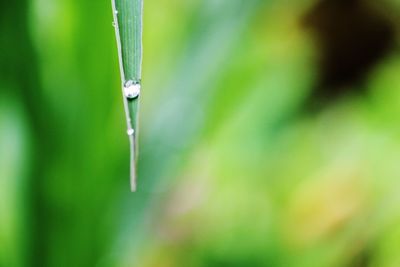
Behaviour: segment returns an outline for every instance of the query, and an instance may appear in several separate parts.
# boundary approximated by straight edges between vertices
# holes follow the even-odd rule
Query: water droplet
[[[128,129],[127,134],[130,136],[134,135],[135,132],[134,129]]]
[[[112,24],[113,27],[116,27],[117,25],[115,21],[113,21]]]
[[[139,96],[141,87],[139,83],[135,83],[134,81],[130,80],[126,82],[124,86],[124,96],[129,99],[134,99],[138,97]]]
[[[115,10],[114,14],[115,12],[116,16],[118,14],[118,10]]]

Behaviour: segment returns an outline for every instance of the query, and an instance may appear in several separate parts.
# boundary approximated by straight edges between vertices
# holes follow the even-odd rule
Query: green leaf
[[[136,177],[137,151],[138,122],[139,100],[141,77],[142,53],[142,20],[143,0],[112,0],[114,19],[114,23],[118,48],[120,67],[122,86],[124,97],[124,103],[128,127],[128,131],[131,147],[131,187],[132,191],[136,191]]]

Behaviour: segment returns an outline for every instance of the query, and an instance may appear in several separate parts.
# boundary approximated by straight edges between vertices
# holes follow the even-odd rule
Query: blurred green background
[[[145,1],[144,29],[143,101],[141,107],[141,125],[138,193],[129,193],[129,151],[119,78],[117,56],[110,1],[72,0],[20,0],[0,2],[0,266],[109,267],[243,267],[399,267],[400,263],[400,65],[399,41],[400,2],[396,0],[369,1],[365,0],[171,0]]]

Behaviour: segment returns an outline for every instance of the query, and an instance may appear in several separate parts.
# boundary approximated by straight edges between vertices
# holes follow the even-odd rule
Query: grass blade
[[[138,117],[141,82],[142,48],[142,18],[143,0],[112,0],[113,13],[119,57],[122,86],[124,99],[124,103],[131,149],[131,190],[136,192],[136,171],[137,159]]]

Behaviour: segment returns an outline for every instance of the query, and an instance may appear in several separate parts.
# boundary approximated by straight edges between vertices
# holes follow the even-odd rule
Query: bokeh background
[[[117,56],[110,0],[21,0],[0,2],[0,267],[243,267],[400,267],[400,0],[171,0],[145,1],[144,28],[144,56],[138,193],[129,191],[129,151],[119,78]]]

